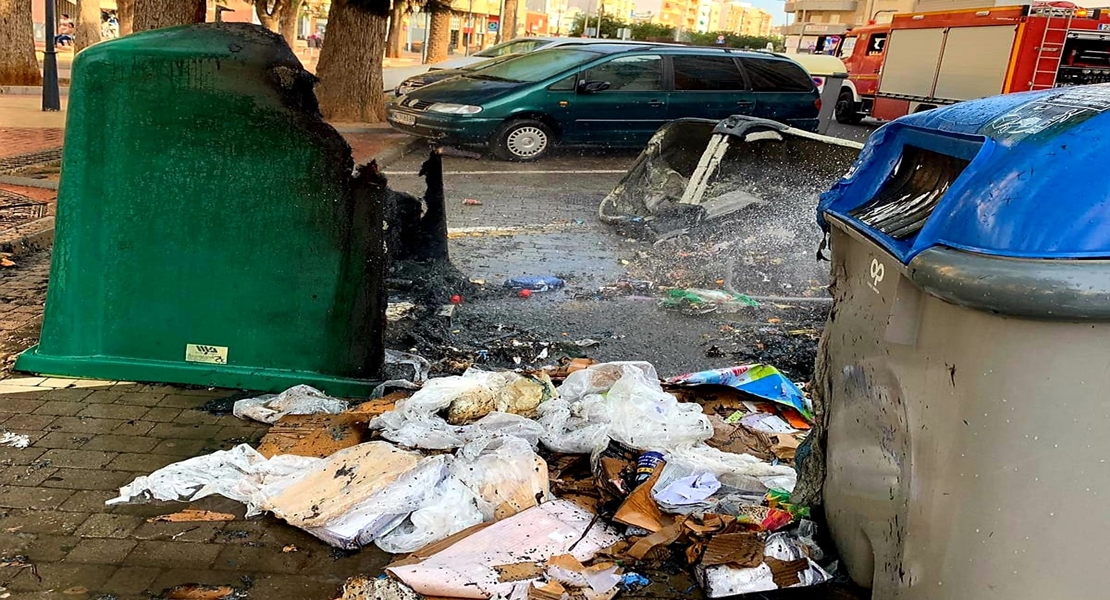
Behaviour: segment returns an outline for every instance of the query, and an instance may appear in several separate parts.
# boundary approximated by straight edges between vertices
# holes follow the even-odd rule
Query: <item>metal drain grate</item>
[[[60,162],[62,154],[62,147],[50,149],[0,158],[0,174],[8,174],[32,167],[36,167],[50,164]]]
[[[23,195],[5,190],[0,190],[0,229],[23,224],[47,216],[48,212],[48,203],[36,200]]]

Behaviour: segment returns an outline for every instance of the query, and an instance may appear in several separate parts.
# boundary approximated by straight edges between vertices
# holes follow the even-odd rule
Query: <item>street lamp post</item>
[[[60,97],[56,53],[55,43],[56,31],[55,0],[46,0],[45,7],[45,30],[46,42],[44,54],[43,78],[42,111],[60,111]]]

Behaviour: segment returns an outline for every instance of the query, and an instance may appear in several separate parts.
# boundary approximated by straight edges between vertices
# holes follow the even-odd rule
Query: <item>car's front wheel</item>
[[[541,121],[530,119],[521,119],[508,122],[502,126],[495,136],[493,147],[493,152],[496,157],[503,160],[524,162],[536,160],[546,155],[555,141],[551,128]]]

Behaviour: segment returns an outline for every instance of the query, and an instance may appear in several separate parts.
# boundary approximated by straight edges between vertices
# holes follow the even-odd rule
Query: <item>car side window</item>
[[[574,91],[578,75],[576,74],[565,78],[549,86],[547,90],[556,91]]]
[[[585,72],[582,79],[589,82],[601,81],[608,82],[610,86],[607,91],[658,91],[663,89],[663,74],[662,57],[657,55],[619,57],[591,68]]]
[[[674,70],[675,84],[675,89],[681,91],[731,91],[748,89],[747,83],[732,57],[728,56],[693,56],[677,55],[672,57]]]
[[[813,91],[815,87],[811,77],[799,66],[791,61],[756,58],[740,58],[741,63],[747,74],[754,91],[801,92]]]

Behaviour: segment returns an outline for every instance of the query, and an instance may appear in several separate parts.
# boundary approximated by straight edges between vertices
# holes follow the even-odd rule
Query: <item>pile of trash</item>
[[[427,379],[425,366],[414,361],[416,391],[404,390],[354,405],[305,386],[235,403],[234,415],[273,424],[256,449],[246,444],[176,463],[130,482],[110,504],[152,501],[189,501],[216,494],[245,504],[248,517],[267,512],[335,547],[352,550],[372,544],[399,557],[385,569],[389,579],[351,578],[343,597],[376,597],[384,585],[408,594],[458,598],[606,599],[649,583],[648,574],[667,565],[688,568],[710,598],[818,584],[830,579],[806,508],[789,503],[798,475],[791,464],[812,423],[812,406],[801,390],[772,366],[749,365],[661,379],[649,362],[598,363],[580,358],[542,371],[491,371],[472,368],[461,375]]]

